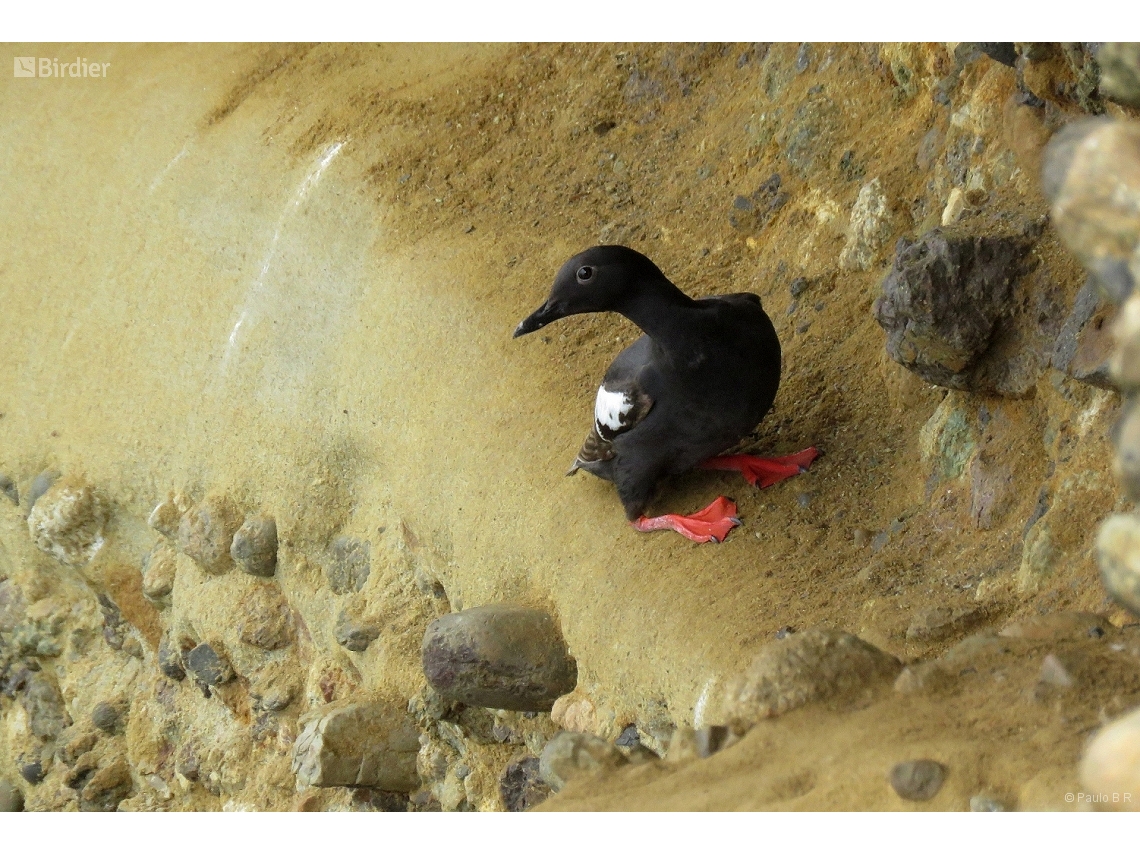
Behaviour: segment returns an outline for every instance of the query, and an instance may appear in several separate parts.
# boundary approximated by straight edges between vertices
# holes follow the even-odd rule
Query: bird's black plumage
[[[578,313],[612,311],[624,315],[646,333],[617,356],[605,374],[595,410],[595,423],[570,471],[582,468],[615,484],[629,520],[642,515],[663,478],[685,472],[736,444],[754,428],[772,406],[780,380],[781,350],[775,331],[756,294],[744,293],[693,299],[684,294],[645,256],[624,246],[596,246],[569,259],[559,271],[547,301],[516,327],[515,337],[532,332],[559,318]]]

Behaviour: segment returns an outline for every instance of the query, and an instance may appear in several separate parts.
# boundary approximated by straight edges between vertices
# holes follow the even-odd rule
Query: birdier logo
[[[14,57],[14,77],[95,78],[107,78],[110,62],[91,61],[83,57],[76,57],[75,61],[70,63],[66,61],[60,62],[59,58],[35,57]]]

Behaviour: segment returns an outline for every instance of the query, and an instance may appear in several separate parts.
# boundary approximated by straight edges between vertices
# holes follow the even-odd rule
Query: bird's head
[[[546,302],[520,323],[514,332],[515,338],[536,331],[556,320],[573,314],[619,310],[623,303],[635,295],[643,282],[655,278],[664,278],[660,270],[644,255],[624,246],[607,245],[593,247],[570,258],[558,271]]]

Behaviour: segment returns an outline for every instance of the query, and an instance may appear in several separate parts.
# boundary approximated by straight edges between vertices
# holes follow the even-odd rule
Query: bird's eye
[[[584,266],[579,268],[576,275],[578,283],[584,283],[592,279],[595,271],[593,267],[588,266]]]

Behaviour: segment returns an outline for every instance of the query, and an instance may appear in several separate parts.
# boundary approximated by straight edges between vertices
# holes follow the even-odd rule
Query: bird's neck
[[[690,312],[697,304],[667,279],[654,277],[643,281],[623,302],[613,309],[635,324],[644,332],[661,345],[684,338],[690,322]]]

